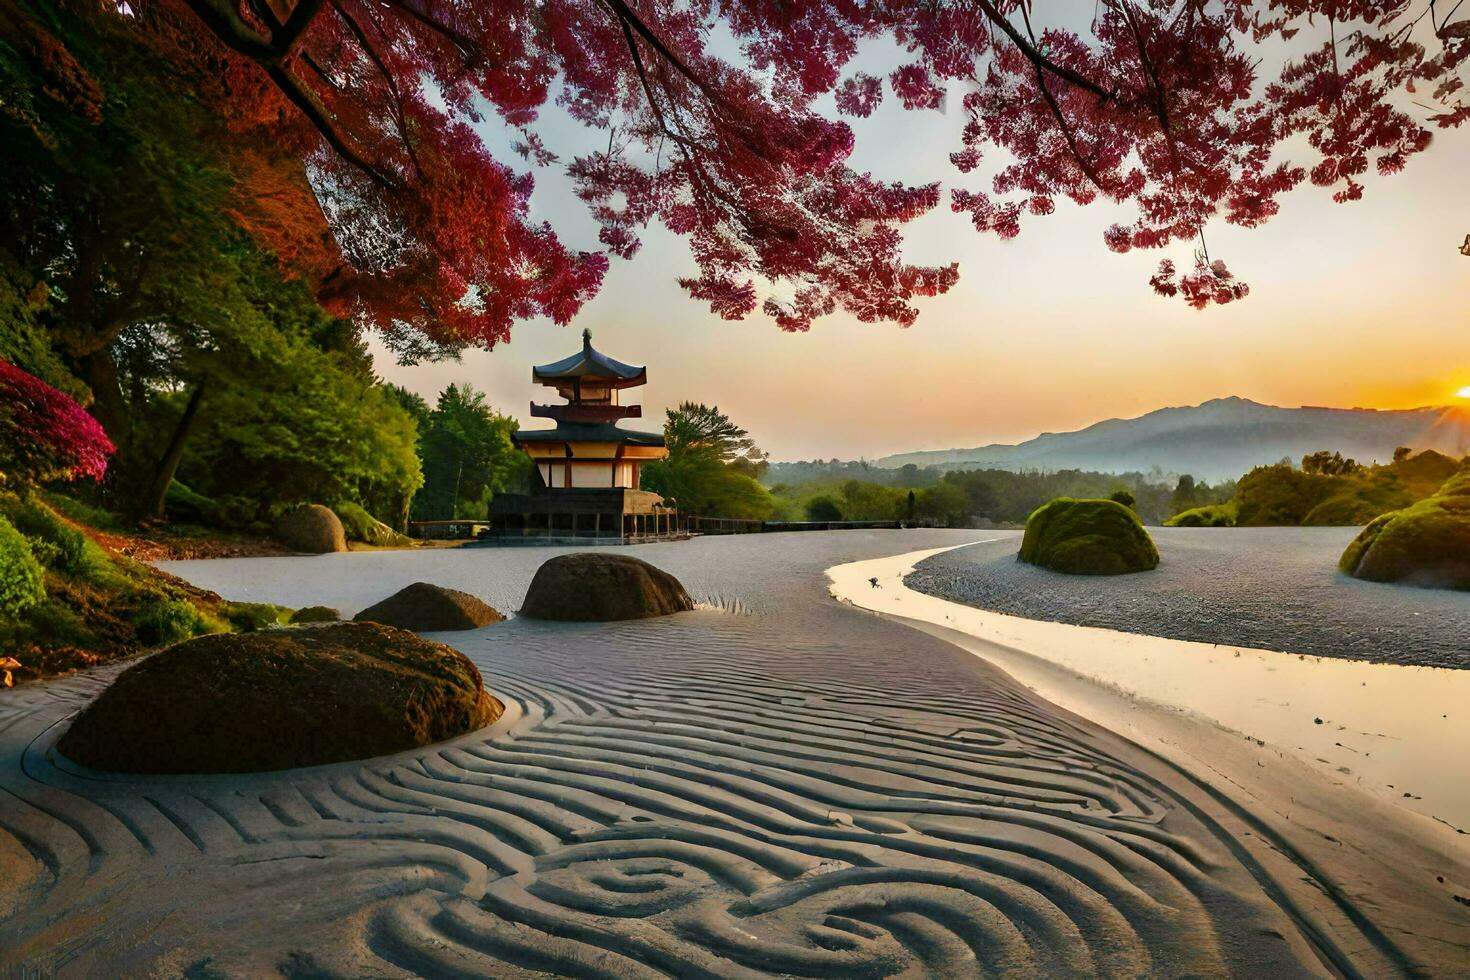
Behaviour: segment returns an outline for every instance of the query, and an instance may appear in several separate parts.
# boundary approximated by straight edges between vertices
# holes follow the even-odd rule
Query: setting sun
[[[1459,388],[1456,392],[1456,397],[1470,399],[1470,384],[1469,385]]]

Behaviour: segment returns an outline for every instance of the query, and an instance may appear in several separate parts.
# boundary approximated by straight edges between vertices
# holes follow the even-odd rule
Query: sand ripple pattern
[[[1047,704],[982,663],[914,631],[822,601],[809,576],[801,587],[771,586],[742,613],[708,608],[662,621],[601,626],[511,623],[451,638],[478,663],[511,710],[495,728],[429,750],[361,763],[246,777],[126,779],[77,770],[50,749],[66,717],[102,686],[105,674],[17,692],[0,704],[0,963],[50,972],[236,973],[637,977],[1139,976],[1397,974],[1410,971],[1402,955],[1352,908],[1298,897],[1325,887],[1245,816],[1205,791],[1168,789],[1165,763]]]

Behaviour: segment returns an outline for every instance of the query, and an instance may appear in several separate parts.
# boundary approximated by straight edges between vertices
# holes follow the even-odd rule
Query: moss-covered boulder
[[[1382,515],[1367,525],[1343,553],[1339,563],[1341,570],[1360,579],[1382,582],[1398,582],[1418,586],[1470,590],[1470,461],[1434,495],[1401,510]]]
[[[388,754],[447,739],[480,728],[497,718],[504,707],[484,690],[480,673],[466,657],[449,647],[376,623],[340,623],[315,627],[239,635],[211,635],[179,643],[125,671],[75,719],[56,746],[65,757],[90,768],[131,773],[199,773],[260,771],[308,766]]]
[[[504,619],[502,614],[471,594],[420,582],[408,586],[391,596],[361,611],[353,618],[357,621],[375,622],[417,632],[431,632],[475,629]]]
[[[1159,564],[1159,553],[1134,511],[1113,500],[1060,498],[1053,500],[1034,511],[1028,519],[1019,556],[1021,560],[1063,573],[1101,575],[1123,574],[1153,569]]]
[[[310,606],[294,610],[290,615],[289,620],[292,625],[311,624],[340,621],[343,617],[338,609],[325,606]]]
[[[413,540],[395,531],[387,524],[376,519],[360,505],[350,501],[337,504],[333,509],[343,526],[346,537],[349,541],[359,542],[376,547],[412,547]]]
[[[1181,512],[1171,517],[1164,522],[1167,527],[1231,527],[1235,525],[1234,509],[1232,504],[1218,504],[1192,508]]]
[[[644,561],[630,556],[597,552],[586,552],[559,556],[548,560],[537,570],[519,614],[529,618],[566,621],[610,621],[655,617],[693,609],[693,602],[680,582],[672,575]]]
[[[347,547],[344,529],[340,520],[331,509],[321,505],[312,504],[298,507],[281,516],[275,525],[275,536],[286,546],[296,551],[309,554],[321,554],[346,551]]]

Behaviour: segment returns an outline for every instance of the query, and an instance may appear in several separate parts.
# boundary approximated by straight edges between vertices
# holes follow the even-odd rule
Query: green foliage
[[[1136,572],[1155,568],[1159,561],[1158,551],[1135,513],[1118,502],[1110,500],[1079,500],[1063,497],[1052,501],[1037,509],[1028,520],[1019,556],[1021,560],[1057,571],[1073,574],[1109,575]]]
[[[842,485],[843,510],[848,520],[868,521],[901,519],[905,516],[907,491],[896,487],[887,487],[851,479]]]
[[[1174,527],[1234,527],[1236,522],[1234,502],[1192,508],[1176,514],[1165,522],[1165,526]]]
[[[180,471],[197,490],[212,497],[231,496],[257,502],[260,515],[279,512],[293,505],[332,498],[375,501],[390,512],[402,509],[423,480],[415,448],[415,423],[389,392],[369,378],[341,369],[333,355],[303,346],[276,351],[275,369],[218,391],[205,402],[197,437],[191,441]]]
[[[954,483],[943,482],[916,492],[916,517],[940,525],[952,527],[961,527],[969,524],[970,497]]]
[[[27,539],[33,554],[42,565],[72,576],[85,574],[89,567],[86,537],[59,518],[53,510],[35,496],[24,498],[13,495],[0,495],[0,513]]]
[[[6,518],[0,517],[0,619],[14,621],[46,599],[43,570],[33,553],[27,539]]]
[[[165,645],[210,631],[210,625],[200,611],[187,601],[161,596],[147,598],[134,612],[130,618],[136,630],[139,641],[148,646]]]
[[[196,492],[177,480],[172,480],[166,492],[166,513],[170,520],[209,526],[220,525],[222,516],[220,505],[212,499]]]
[[[312,293],[315,271],[295,260],[332,260],[320,240],[320,215],[297,218],[283,202],[312,200],[299,157],[260,146],[243,155],[200,88],[219,84],[217,78],[163,73],[116,14],[95,16],[86,5],[29,3],[19,37],[29,28],[78,60],[57,68],[9,32],[0,43],[0,79],[7,109],[0,113],[0,138],[8,175],[0,196],[14,248],[0,249],[0,350],[65,390],[85,389],[58,367],[64,362],[86,377],[95,398],[93,409],[119,448],[108,474],[109,505],[130,517],[158,517],[166,501],[187,521],[231,526],[269,517],[274,508],[325,495],[355,500],[400,520],[421,481],[412,418],[372,378],[370,357],[354,323],[327,315]],[[272,226],[272,241],[294,242],[298,255],[266,255],[242,228]],[[56,92],[50,73],[58,70],[91,100],[82,105]],[[164,499],[176,464],[186,487]],[[182,462],[168,449],[185,446]]]
[[[1458,462],[1432,450],[1413,455],[1396,451],[1393,463],[1364,467],[1335,453],[1322,451],[1303,457],[1307,469],[1296,469],[1285,463],[1257,467],[1241,478],[1227,508],[1206,508],[1198,515],[1191,510],[1180,513],[1169,523],[1181,526],[1200,526],[1192,522],[1226,514],[1239,526],[1347,526],[1368,524],[1380,515],[1406,507],[1429,496],[1456,471]]]
[[[1344,552],[1339,563],[1341,570],[1358,578],[1381,582],[1397,582],[1422,586],[1470,590],[1470,462],[1441,487],[1438,493],[1401,510],[1382,515],[1366,526]]]
[[[452,384],[442,391],[432,412],[420,398],[399,388],[391,394],[407,414],[419,416],[418,455],[422,461],[423,487],[413,499],[412,515],[421,521],[457,518],[486,519],[492,498],[499,493],[527,492],[533,466],[529,457],[515,446],[511,438],[519,422],[492,409],[484,394],[467,385]]]
[[[838,503],[829,495],[820,495],[809,500],[806,504],[806,518],[811,521],[823,522],[844,520],[844,516]]]
[[[716,407],[687,401],[668,411],[664,434],[671,456],[697,452],[710,455],[747,476],[758,478],[768,470],[766,454],[759,450],[747,431],[735,423]]]
[[[40,493],[42,500],[50,507],[60,514],[73,521],[97,529],[107,531],[118,531],[122,529],[122,523],[115,513],[93,505],[74,497],[52,492]]]
[[[1137,500],[1135,494],[1127,488],[1114,490],[1107,498],[1120,504],[1125,507],[1132,509],[1136,507]]]
[[[763,471],[765,459],[746,432],[716,408],[688,402],[667,411],[665,434],[669,457],[642,466],[641,487],[674,501],[683,514],[754,520],[769,519],[776,507],[770,493],[753,475]]]
[[[290,622],[292,612],[289,608],[270,604],[235,602],[227,602],[221,606],[219,613],[234,631],[244,633],[255,632]]]
[[[344,501],[337,504],[332,508],[342,523],[347,540],[381,547],[406,547],[412,544],[411,540],[376,519],[360,505],[350,501]]]
[[[1345,459],[1340,452],[1331,452],[1324,450],[1302,456],[1301,471],[1311,474],[1320,474],[1332,476],[1343,475],[1351,475],[1362,471],[1364,467],[1351,458]],[[1399,460],[1396,454],[1395,461]]]

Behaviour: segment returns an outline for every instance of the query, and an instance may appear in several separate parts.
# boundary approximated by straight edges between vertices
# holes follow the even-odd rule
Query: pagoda
[[[512,440],[535,461],[531,492],[525,495],[501,494],[492,499],[490,537],[504,541],[524,540],[528,543],[591,538],[611,543],[677,536],[677,516],[672,505],[657,494],[640,489],[642,465],[668,456],[663,434],[622,429],[620,419],[641,417],[641,406],[619,404],[619,392],[647,384],[647,369],[626,364],[592,348],[590,331],[584,329],[582,349],[569,357],[531,369],[534,383],[556,390],[564,404],[530,404],[530,416],[555,420],[555,428],[517,431]]]

